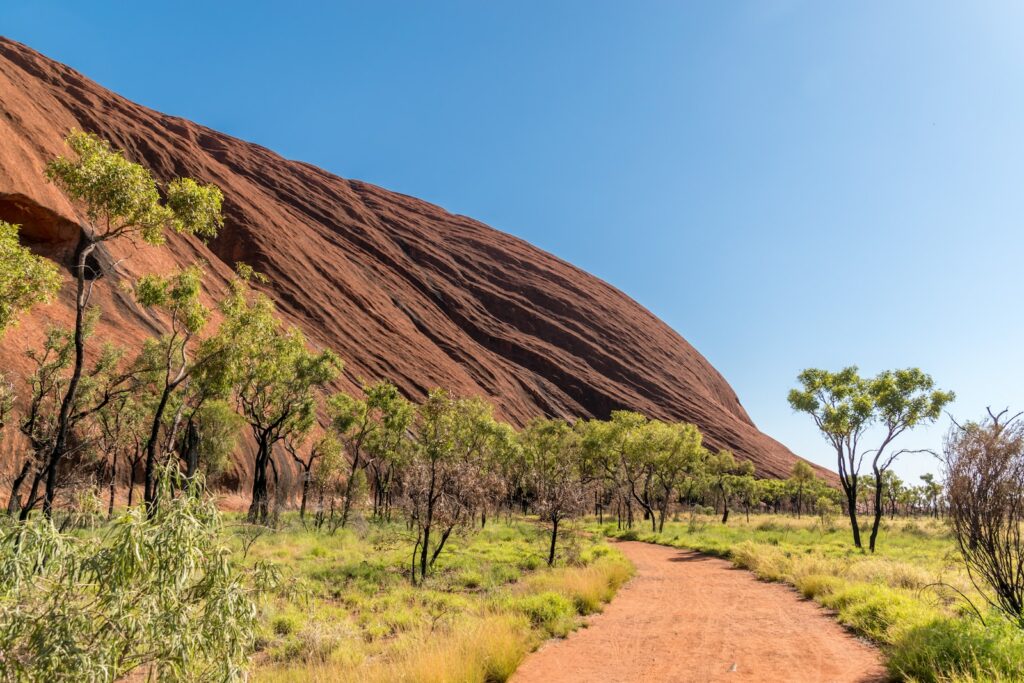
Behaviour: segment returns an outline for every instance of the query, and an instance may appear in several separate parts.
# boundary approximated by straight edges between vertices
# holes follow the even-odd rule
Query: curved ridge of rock
[[[64,151],[62,140],[72,127],[98,133],[164,180],[184,174],[219,185],[225,194],[226,228],[211,244],[173,235],[162,249],[115,245],[110,256],[117,272],[99,285],[97,295],[106,305],[102,333],[131,346],[160,328],[160,322],[131,303],[115,282],[147,272],[165,272],[201,258],[208,263],[207,287],[215,294],[222,290],[235,262],[244,261],[270,276],[267,290],[288,320],[302,327],[314,345],[334,348],[347,362],[339,388],[355,390],[359,380],[391,379],[411,398],[420,399],[431,386],[443,386],[460,395],[482,395],[493,402],[500,417],[520,425],[537,415],[606,417],[614,409],[633,409],[658,418],[697,423],[711,447],[728,448],[754,463],[760,475],[787,476],[797,456],[754,426],[731,387],[707,360],[671,328],[626,295],[597,278],[517,238],[429,203],[361,182],[339,178],[309,164],[288,160],[262,147],[135,104],[17,42],[0,37],[0,219],[22,224],[25,242],[50,258],[66,262],[86,218],[42,177],[45,161]],[[28,315],[0,346],[3,367],[25,368],[24,350],[38,344],[46,324],[71,321],[71,303],[67,286],[61,300]]]

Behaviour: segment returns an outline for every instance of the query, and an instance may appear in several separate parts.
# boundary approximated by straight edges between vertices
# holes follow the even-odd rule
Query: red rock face
[[[697,423],[712,447],[725,447],[754,462],[761,475],[787,476],[797,456],[754,426],[728,383],[687,341],[644,308],[610,285],[519,239],[433,205],[365,183],[339,178],[308,164],[287,160],[264,148],[134,104],[19,43],[0,38],[0,219],[22,223],[25,241],[44,255],[66,262],[86,218],[42,177],[45,161],[65,151],[61,140],[74,127],[97,133],[165,180],[183,174],[220,185],[225,195],[226,226],[211,244],[174,235],[163,248],[116,244],[107,257],[118,266],[98,287],[96,297],[105,309],[102,334],[130,345],[161,329],[161,321],[135,306],[115,284],[145,272],[164,272],[202,258],[209,263],[207,285],[214,296],[222,290],[235,262],[245,261],[270,277],[270,293],[287,319],[303,328],[314,346],[334,348],[347,362],[340,388],[354,391],[359,380],[391,379],[413,400],[435,386],[492,400],[500,417],[520,425],[537,416],[606,416],[614,409],[632,409],[659,418]],[[46,324],[71,320],[70,288],[66,286],[61,302],[35,310],[1,343],[0,360],[4,368],[25,369],[24,350],[38,343]]]

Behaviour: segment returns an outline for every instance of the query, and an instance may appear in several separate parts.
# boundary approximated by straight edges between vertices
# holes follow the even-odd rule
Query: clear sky
[[[1024,184],[1024,4],[1013,2],[632,2],[589,0],[422,2],[93,2],[32,0],[0,2],[0,33],[31,45],[135,101],[273,148],[284,155],[435,202],[527,239],[612,283],[638,300],[685,336],[726,376],[757,424],[805,457],[836,466],[807,416],[793,415],[784,398],[800,368],[857,364],[870,374],[889,367],[920,366],[959,395],[952,413],[970,419],[987,406],[1024,408],[1022,277]],[[947,418],[904,439],[907,447],[939,447]],[[911,479],[934,466],[925,459],[902,462],[897,471]]]

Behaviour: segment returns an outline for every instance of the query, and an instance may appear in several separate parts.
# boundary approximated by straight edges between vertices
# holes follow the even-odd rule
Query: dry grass
[[[271,682],[326,681],[369,681],[441,683],[493,682],[507,680],[524,656],[547,638],[563,636],[580,625],[582,616],[597,611],[632,574],[632,565],[600,537],[579,538],[556,568],[548,569],[542,560],[546,538],[542,530],[527,521],[491,524],[486,530],[450,541],[452,547],[439,558],[436,573],[421,587],[411,587],[405,575],[408,551],[402,526],[371,526],[358,533],[343,530],[334,536],[306,531],[295,525],[256,541],[246,561],[273,559],[291,578],[268,605],[254,679]]]

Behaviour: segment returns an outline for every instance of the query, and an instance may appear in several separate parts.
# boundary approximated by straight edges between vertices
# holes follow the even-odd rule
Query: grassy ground
[[[528,521],[491,521],[485,529],[451,539],[424,586],[412,587],[407,580],[413,542],[403,524],[355,524],[334,534],[305,530],[296,518],[288,518],[281,530],[262,533],[238,523],[231,526],[238,559],[246,563],[264,560],[275,562],[285,574],[280,588],[268,599],[254,675],[256,681],[389,681],[441,682],[504,681],[525,655],[548,637],[563,636],[581,624],[581,616],[596,612],[632,574],[632,566],[600,537],[567,538],[557,567],[548,570],[545,563],[546,538],[544,531]]]
[[[943,522],[929,519],[899,519],[884,522],[875,556],[853,549],[850,531],[839,519],[834,522],[778,516],[752,516],[749,522],[735,514],[724,527],[716,517],[697,515],[683,521],[666,524],[665,533],[657,534],[640,525],[629,531],[618,531],[614,525],[593,526],[608,535],[688,548],[722,556],[766,580],[790,583],[802,594],[835,611],[840,622],[879,644],[886,654],[889,668],[895,678],[917,681],[1024,681],[1024,633],[987,610],[961,567],[955,544]],[[984,625],[958,591],[969,597],[984,613]]]

